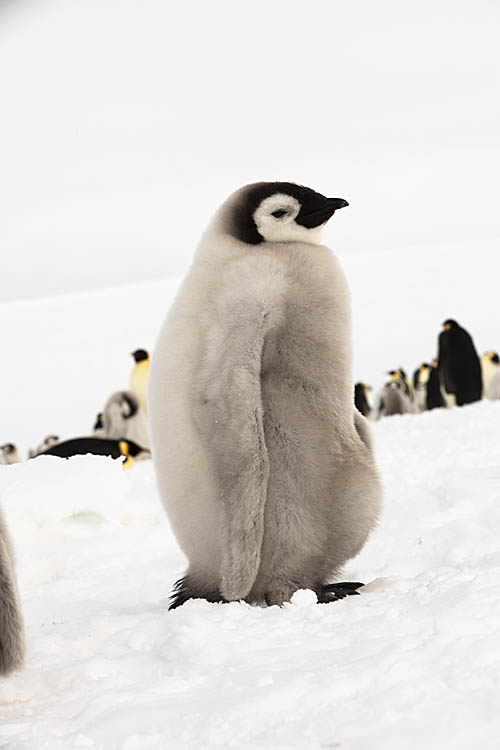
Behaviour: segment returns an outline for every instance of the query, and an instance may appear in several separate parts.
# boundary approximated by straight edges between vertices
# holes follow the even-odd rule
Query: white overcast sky
[[[325,232],[325,241],[340,254],[441,244],[500,240],[500,3],[496,1],[428,0],[412,3],[399,0],[234,2],[225,1],[177,3],[161,0],[0,0],[0,244],[2,277],[0,300],[47,295],[183,274],[207,220],[224,197],[245,182],[280,179],[301,182],[327,194],[347,198],[351,207],[337,214]]]

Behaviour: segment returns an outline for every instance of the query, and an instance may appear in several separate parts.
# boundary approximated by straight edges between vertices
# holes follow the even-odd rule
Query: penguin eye
[[[288,212],[286,210],[280,209],[279,210],[272,212],[272,214],[271,215],[277,218],[280,218],[286,215],[287,215]]]

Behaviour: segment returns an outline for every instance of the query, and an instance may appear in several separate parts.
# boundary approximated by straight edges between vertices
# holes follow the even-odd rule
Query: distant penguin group
[[[287,602],[297,588],[310,588],[323,603],[355,592],[360,583],[331,583],[347,560],[359,553],[377,520],[381,503],[381,485],[374,460],[369,424],[354,407],[351,392],[351,323],[349,290],[339,262],[320,239],[321,228],[347,201],[324,196],[301,185],[275,182],[251,184],[237,191],[221,206],[201,240],[192,265],[168,313],[152,357],[149,396],[153,456],[159,490],[174,532],[190,564],[184,577],[175,585],[171,607],[177,607],[191,598],[225,601],[243,600],[277,606]]]
[[[147,403],[147,380],[149,364],[149,354],[144,348],[133,351],[134,367],[130,375],[131,389],[115,392],[108,399],[102,411],[98,413],[93,426],[91,435],[85,435],[63,440],[58,435],[48,434],[36,448],[28,450],[28,458],[32,459],[42,455],[50,455],[69,458],[75,455],[93,454],[110,456],[114,458],[122,458],[124,467],[129,468],[135,460],[151,458],[148,421],[146,409]],[[12,442],[0,446],[0,464],[14,464],[22,460],[16,446]]]
[[[354,391],[354,401],[357,409],[366,417],[375,419],[396,414],[418,413],[442,407],[461,406],[486,398],[493,400],[500,399],[500,362],[498,354],[493,351],[487,352],[479,359],[471,335],[453,319],[447,319],[443,324],[443,329],[438,336],[437,357],[430,362],[424,362],[415,370],[411,384],[402,368],[387,372],[392,378],[383,385],[376,397],[373,409],[370,405],[368,395],[370,388],[363,383],[356,383]]]

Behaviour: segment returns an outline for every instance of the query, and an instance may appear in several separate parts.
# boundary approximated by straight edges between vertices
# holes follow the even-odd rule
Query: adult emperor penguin
[[[440,408],[448,406],[442,394],[440,382],[438,363],[437,359],[433,359],[430,365],[430,371],[427,383],[427,389],[426,406],[427,410],[431,410],[435,408]]]
[[[355,383],[354,392],[354,400],[355,406],[362,415],[368,419],[369,419],[372,411],[371,407],[369,403],[368,395],[371,390],[371,387],[361,382]]]
[[[145,414],[147,414],[147,383],[150,360],[150,355],[145,349],[137,349],[132,354],[135,364],[130,376],[130,389],[138,396],[139,403]]]
[[[472,339],[468,332],[464,329],[453,319],[448,319],[443,324],[443,329],[438,338],[438,358],[441,386],[446,402],[450,405],[455,401],[456,405],[461,406],[481,399],[482,393],[482,379],[480,362]]]
[[[320,242],[321,228],[337,210],[348,205],[344,199],[330,199],[306,187],[286,182],[262,182],[240,188],[220,207],[201,239],[192,265],[167,315],[152,358],[149,394],[152,447],[159,491],[178,540],[190,563],[186,574],[176,585],[171,608],[193,597],[223,602],[235,600],[282,605],[299,588],[314,589],[322,602],[353,592],[360,584],[328,584],[346,562],[360,551],[377,520],[381,504],[381,488],[371,446],[369,423],[354,409],[352,392],[350,295],[342,269],[332,252]]]
[[[0,508],[0,675],[5,675],[22,667],[25,650],[24,630],[14,565],[14,554],[11,541],[4,517]]]
[[[413,386],[415,409],[418,413],[427,410],[427,388],[430,375],[432,369],[430,364],[423,362],[415,371],[413,377]]]

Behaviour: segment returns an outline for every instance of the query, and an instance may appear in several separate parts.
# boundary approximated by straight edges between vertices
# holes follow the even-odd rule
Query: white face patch
[[[263,200],[255,211],[253,217],[259,234],[268,242],[302,242],[310,244],[321,244],[321,226],[309,229],[296,223],[295,220],[300,211],[301,206],[298,200],[292,196],[280,192]]]

